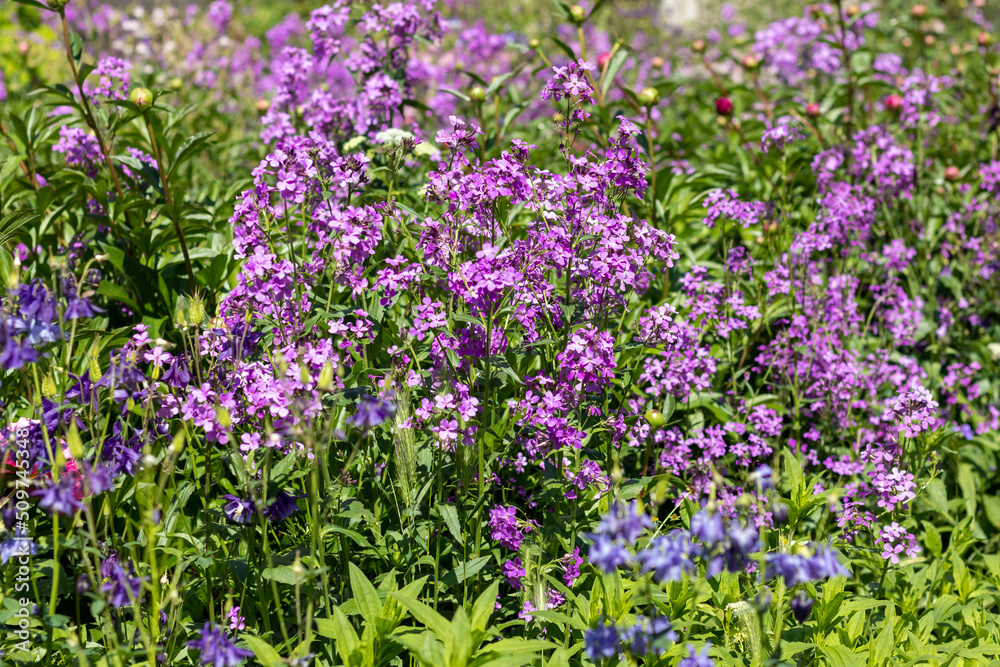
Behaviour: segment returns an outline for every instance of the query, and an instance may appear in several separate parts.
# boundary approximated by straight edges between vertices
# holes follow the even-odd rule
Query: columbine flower
[[[188,648],[195,650],[200,654],[201,664],[216,667],[233,667],[254,655],[251,651],[236,647],[227,637],[225,631],[219,628],[210,622],[206,622],[201,630],[199,639],[190,641],[186,644]]]
[[[706,645],[701,652],[696,652],[694,646],[688,644],[689,655],[678,663],[677,667],[714,667],[714,662],[709,656],[710,643],[706,643]]]
[[[0,545],[0,564],[6,564],[12,557],[17,556],[34,555],[37,551],[37,545],[31,539],[26,536],[26,532],[22,528],[8,534],[7,538]]]
[[[585,655],[591,660],[596,662],[606,658],[615,658],[618,654],[618,646],[619,642],[618,631],[614,625],[604,625],[603,621],[594,628],[586,630],[584,634],[585,646]]]
[[[294,514],[299,509],[295,500],[305,497],[304,495],[293,495],[283,491],[278,491],[274,502],[263,510],[263,516],[273,523],[280,523]]]
[[[379,425],[394,415],[396,410],[395,404],[382,398],[377,398],[366,396],[359,401],[355,414],[347,419],[348,423],[355,427],[366,431]]]
[[[224,508],[224,512],[227,518],[235,523],[244,524],[250,523],[255,510],[253,503],[250,499],[242,499],[232,494],[225,494],[220,497],[229,501]]]

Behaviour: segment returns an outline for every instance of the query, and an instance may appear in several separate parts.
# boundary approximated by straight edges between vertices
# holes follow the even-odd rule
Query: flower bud
[[[144,87],[140,87],[132,90],[129,96],[129,101],[136,105],[141,110],[145,111],[152,107],[154,99],[153,93],[148,89]]]
[[[927,46],[933,46],[936,42],[936,36],[932,34],[928,34],[924,36],[924,41]]]
[[[961,174],[960,170],[957,166],[951,165],[946,168],[944,174],[946,181],[953,182],[959,180]]]
[[[68,4],[70,0],[48,0],[49,7],[55,10],[60,10]]]
[[[696,39],[691,46],[692,50],[697,53],[703,53],[706,49],[706,44],[705,40],[701,39]]]
[[[333,372],[333,368],[330,361],[326,361],[321,370],[317,382],[317,388],[323,391],[332,391]]]
[[[191,323],[196,326],[200,326],[205,318],[205,309],[203,301],[199,295],[196,294],[191,296],[189,313]]]
[[[581,23],[585,20],[586,16],[585,10],[578,4],[573,4],[569,9],[570,16],[572,21],[576,23]]]
[[[257,100],[256,104],[256,108],[258,112],[263,113],[267,112],[270,107],[270,101],[262,98]]]
[[[528,44],[530,49],[536,50],[539,48],[540,44],[540,40],[536,38],[532,38],[529,42]]]
[[[847,17],[852,18],[856,16],[860,13],[860,7],[856,4],[849,4],[845,9],[845,13]]]
[[[646,87],[641,91],[637,97],[640,104],[647,107],[653,107],[659,100],[659,92],[656,88]]]
[[[651,60],[651,64],[653,67],[658,69],[663,67],[665,63],[664,59],[658,56],[656,56]]]
[[[820,104],[815,103],[811,103],[806,106],[805,114],[811,118],[815,118],[819,116],[821,112]]]
[[[978,34],[977,41],[980,46],[985,47],[989,46],[992,42],[992,35],[985,31]]]
[[[885,97],[885,105],[886,109],[892,112],[899,112],[903,106],[903,97],[893,94]]]
[[[79,461],[83,460],[84,456],[84,450],[82,441],[78,430],[74,421],[71,421],[69,430],[66,438],[69,451],[73,459]]]
[[[27,56],[30,50],[30,44],[27,40],[22,40],[18,42],[18,49],[19,53],[23,56]]]
[[[180,430],[174,437],[171,444],[171,453],[178,456],[183,450],[186,442],[186,437],[184,431]]]
[[[484,101],[486,97],[486,93],[484,89],[480,86],[475,86],[470,89],[469,94],[470,99],[475,102],[480,103]]]
[[[598,68],[602,70],[606,68],[611,58],[611,54],[607,52],[602,52],[598,57],[597,62]]]
[[[783,525],[788,521],[789,509],[787,505],[783,503],[775,501],[771,508],[771,513],[774,524],[779,526]]]
[[[801,590],[790,602],[790,606],[797,623],[803,623],[809,617],[813,603],[811,599]]]
[[[923,4],[914,4],[911,9],[911,17],[918,19],[924,18],[927,14],[927,7]]]
[[[103,375],[98,357],[96,344],[92,349],[92,351],[88,361],[88,371],[91,382],[97,382]]]
[[[760,65],[760,60],[756,57],[754,55],[748,54],[741,59],[741,63],[744,68],[751,71],[758,69]]]
[[[727,97],[719,97],[715,103],[716,112],[721,116],[730,116],[733,112],[734,107],[732,101]]]
[[[644,416],[645,420],[650,427],[655,430],[661,429],[665,422],[664,415],[660,411],[653,409],[649,409]]]
[[[173,77],[168,83],[170,88],[175,91],[179,91],[183,87],[184,83],[182,78],[178,77]]]

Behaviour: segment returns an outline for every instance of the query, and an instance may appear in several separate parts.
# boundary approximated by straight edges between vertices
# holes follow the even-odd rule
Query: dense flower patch
[[[599,27],[611,4],[557,5],[548,23],[502,33],[429,0],[375,4],[341,1],[285,17],[258,36],[226,0],[186,10],[121,11],[80,2],[19,0],[0,26],[16,45],[17,70],[0,58],[0,267],[5,278],[0,324],[3,610],[0,664],[161,665],[537,665],[990,664],[998,658],[1000,349],[1000,61],[987,2],[952,8],[819,4],[752,30],[726,5],[718,29],[681,47],[638,33],[626,40]]]

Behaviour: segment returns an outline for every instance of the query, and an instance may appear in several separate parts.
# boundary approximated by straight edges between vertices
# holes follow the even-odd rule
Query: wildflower
[[[211,665],[215,667],[233,667],[254,655],[251,651],[236,647],[228,638],[225,632],[210,622],[205,622],[198,639],[190,641],[185,645],[189,648],[199,652],[202,665]]]
[[[253,502],[249,499],[242,499],[232,494],[225,494],[220,497],[228,501],[224,507],[224,512],[227,518],[235,523],[242,524],[247,524],[251,522],[255,509]]]
[[[696,652],[694,646],[688,644],[689,655],[680,661],[676,667],[714,667],[714,662],[709,656],[710,643],[706,643],[706,645],[701,652]]]

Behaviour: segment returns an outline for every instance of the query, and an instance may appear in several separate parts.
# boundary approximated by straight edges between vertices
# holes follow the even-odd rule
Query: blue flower
[[[279,523],[291,516],[299,509],[295,500],[305,497],[304,495],[292,495],[282,490],[277,493],[274,502],[263,510],[264,517],[275,523]]]
[[[636,656],[645,656],[650,653],[661,655],[665,649],[664,642],[672,642],[677,640],[677,634],[673,631],[671,622],[668,618],[660,616],[647,617],[639,614],[635,624],[620,632],[621,642],[629,644],[629,651]]]
[[[82,504],[75,498],[73,481],[68,477],[63,477],[59,481],[33,494],[40,497],[38,506],[52,513],[58,513],[68,516],[74,515],[77,510],[82,509]]]

